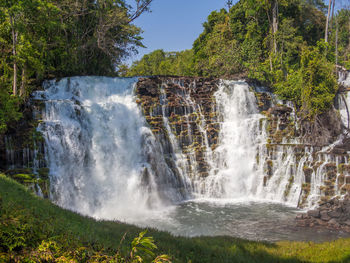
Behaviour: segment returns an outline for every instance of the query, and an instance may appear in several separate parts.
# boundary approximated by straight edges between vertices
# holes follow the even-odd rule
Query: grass
[[[120,247],[121,254],[127,254],[130,249],[129,244],[143,229],[133,226],[116,222],[95,220],[58,207],[47,200],[42,199],[29,192],[25,187],[10,179],[0,174],[0,221],[0,226],[3,231],[13,232],[12,241],[1,237],[2,233],[0,233],[0,261],[13,261],[19,256],[42,250],[42,241],[55,240],[60,247],[61,251],[66,250],[74,251],[69,255],[77,255],[76,251],[82,247],[87,248],[88,253],[113,254]],[[256,242],[229,237],[201,237],[195,238],[175,237],[165,232],[149,229],[147,235],[153,237],[158,248],[155,254],[167,254],[171,256],[173,262],[209,263],[216,262],[341,262],[350,262],[350,239],[341,239],[331,242],[318,244],[310,242],[282,242],[274,243]],[[76,260],[71,262],[88,262],[85,258],[76,256]],[[15,247],[11,249],[5,242],[15,243]],[[120,244],[126,232],[125,240]],[[55,262],[49,260],[41,262]]]

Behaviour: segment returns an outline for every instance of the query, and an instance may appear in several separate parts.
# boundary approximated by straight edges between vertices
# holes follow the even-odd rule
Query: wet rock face
[[[265,171],[264,185],[268,185],[270,180],[278,170],[281,164],[287,164],[289,157],[292,171],[288,174],[289,180],[285,193],[285,200],[288,201],[288,195],[297,175],[301,184],[301,188],[300,197],[298,203],[298,207],[305,207],[317,205],[319,201],[323,202],[327,202],[335,196],[342,196],[345,194],[350,194],[350,186],[345,179],[350,175],[350,169],[347,169],[348,151],[350,151],[350,141],[346,137],[334,146],[330,145],[338,140],[342,131],[341,120],[338,113],[333,109],[321,116],[317,116],[315,122],[307,120],[301,120],[298,116],[299,114],[291,104],[286,103],[282,105],[278,104],[269,108],[266,112],[267,152],[268,158]]]
[[[298,215],[297,219],[297,223],[299,226],[316,227],[326,227],[330,229],[342,230],[343,231],[350,232],[350,195],[346,195],[342,200],[335,198],[327,202],[322,203],[319,207],[313,210],[308,211],[307,213]]]
[[[169,167],[175,167],[173,158],[176,150],[171,142],[170,133],[175,136],[181,151],[186,156],[189,169],[190,176],[207,176],[209,167],[206,158],[207,151],[206,147],[210,147],[213,150],[217,147],[219,127],[214,95],[218,88],[218,79],[206,78],[192,78],[180,77],[176,78],[160,77],[153,77],[149,78],[140,78],[137,84],[136,93],[138,98],[137,102],[141,107],[145,117],[154,134],[162,145],[163,152],[167,157]]]
[[[340,87],[341,90],[344,91],[350,88],[350,71],[347,71],[345,68],[337,66],[338,74],[339,77],[338,80]]]
[[[330,144],[334,142],[342,132],[342,125],[341,120],[337,111],[333,108],[328,111],[320,115],[315,117],[315,120],[311,122],[308,120],[301,120],[301,135],[304,143],[322,147]]]
[[[305,120],[300,120],[298,113],[291,103],[277,104],[273,95],[268,91],[255,88],[255,95],[258,109],[266,117],[261,119],[259,129],[265,129],[267,140],[265,146],[266,152],[258,153],[256,160],[258,165],[263,161],[264,172],[263,183],[264,187],[271,188],[276,177],[287,176],[288,180],[284,190],[284,201],[291,201],[291,191],[296,191],[294,185],[296,181],[300,186],[300,199],[298,203],[299,208],[317,204],[320,200],[324,203],[336,195],[340,196],[350,192],[350,178],[350,169],[347,169],[347,153],[350,149],[350,143],[345,140],[343,144],[335,147],[325,153],[322,149],[337,140],[339,135],[342,130],[338,114],[333,110],[317,118],[315,123]],[[209,147],[212,151],[217,147],[220,128],[220,118],[216,108],[215,93],[218,89],[219,80],[202,78],[183,78],[153,77],[151,78],[141,78],[137,84],[137,90],[138,102],[142,109],[146,119],[157,139],[162,145],[169,167],[177,167],[174,163],[174,146],[170,141],[170,133],[175,135],[180,151],[186,156],[189,169],[188,173],[190,177],[207,177],[209,167],[206,156]],[[325,173],[324,185],[315,189],[314,177],[319,177]],[[316,200],[310,200],[310,196],[320,195]],[[287,168],[281,172],[281,165]],[[297,178],[301,178],[299,183]]]
[[[43,166],[45,166],[43,142],[43,138],[41,134],[35,130],[38,124],[38,119],[41,119],[36,115],[40,114],[43,105],[30,100],[23,108],[22,112],[23,116],[19,121],[10,124],[7,132],[2,137],[0,134],[0,170],[7,171],[5,170],[16,168],[29,168],[33,167],[34,159],[38,157],[38,162]]]

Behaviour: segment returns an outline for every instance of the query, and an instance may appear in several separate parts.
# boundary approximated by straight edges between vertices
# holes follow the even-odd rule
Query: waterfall
[[[279,202],[295,206],[311,207],[328,195],[343,194],[348,178],[339,169],[343,163],[347,172],[347,159],[338,159],[328,154],[328,149],[317,149],[304,145],[294,133],[297,118],[292,105],[287,103],[280,110],[284,113],[278,116],[271,112],[262,113],[258,99],[264,91],[253,88],[243,81],[233,81],[215,80],[210,83],[200,79],[189,80],[165,79],[152,83],[149,79],[93,77],[75,77],[45,83],[44,90],[35,93],[35,99],[45,101],[45,108],[42,114],[43,119],[38,128],[45,140],[45,158],[50,170],[51,199],[60,206],[98,218],[125,220],[133,222],[149,213],[189,199],[261,200]]]
[[[247,198],[255,194],[258,181],[256,177],[259,177],[255,171],[255,165],[258,145],[264,138],[259,128],[259,124],[262,117],[258,110],[255,97],[253,92],[249,90],[248,84],[244,82],[221,81],[218,90],[215,94],[217,109],[221,122],[221,128],[219,134],[219,145],[215,150],[213,154],[213,159],[210,175],[204,180],[202,193],[207,197],[234,198]]]
[[[136,78],[125,79],[93,77],[76,77],[64,79],[58,82],[47,82],[45,91],[36,93],[36,98],[44,100],[46,105],[43,115],[44,122],[38,127],[45,137],[46,147],[46,157],[50,168],[52,192],[51,198],[59,205],[81,213],[99,218],[117,219],[135,218],[153,208],[161,208],[166,202],[178,200],[180,195],[167,186],[163,179],[156,178],[157,172],[168,179],[168,185],[172,183],[172,176],[171,171],[166,165],[158,144],[147,125],[139,107],[135,101],[134,86]]]
[[[343,86],[347,88],[350,88],[350,73],[349,71],[341,70],[338,75],[338,83]]]

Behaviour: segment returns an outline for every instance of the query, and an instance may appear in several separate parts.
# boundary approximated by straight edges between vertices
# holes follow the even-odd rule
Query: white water
[[[348,117],[348,110],[350,115],[350,99],[349,92],[344,93],[346,94],[339,95],[339,109],[342,121],[345,127],[350,128],[350,120]]]
[[[341,71],[339,74],[338,83],[346,87],[346,88],[350,88],[350,72],[348,71]]]
[[[217,105],[217,110],[222,120],[219,136],[219,145],[215,150],[213,154],[214,158],[212,170],[209,177],[205,178],[202,191],[205,197],[236,198],[248,198],[255,195],[257,186],[260,182],[257,179],[258,176],[254,169],[256,160],[257,148],[260,142],[261,138],[259,127],[259,122],[262,117],[258,112],[256,104],[256,99],[253,92],[250,91],[248,85],[244,82],[221,81],[219,89],[215,94]]]
[[[204,156],[209,166],[209,177],[196,177],[198,166],[194,157],[196,152],[189,152],[189,163],[171,129],[165,113],[167,100],[163,89],[161,97],[163,120],[173,152],[173,156],[177,177],[164,160],[162,147],[150,130],[137,104],[133,89],[137,79],[118,79],[94,77],[77,77],[63,80],[57,83],[52,82],[48,83],[44,92],[37,92],[36,98],[46,100],[46,109],[43,115],[44,121],[40,128],[46,140],[46,157],[50,167],[52,191],[52,199],[61,206],[95,217],[131,221],[148,212],[161,209],[172,203],[196,196],[198,198],[212,198],[248,200],[267,200],[284,202],[297,206],[300,193],[301,178],[296,177],[287,199],[283,196],[291,173],[295,173],[298,168],[292,153],[280,154],[274,164],[277,168],[265,187],[264,184],[264,163],[268,158],[265,145],[267,139],[264,124],[264,116],[260,114],[257,108],[255,95],[245,82],[221,81],[218,90],[215,94],[218,115],[221,120],[218,148],[212,151],[206,138],[202,144],[205,149]],[[181,94],[188,112],[195,112],[200,118],[199,130],[203,138],[207,137],[204,118],[201,112],[201,108],[192,101],[190,94]]]
[[[171,171],[167,168],[161,153],[160,148],[146,124],[140,110],[135,101],[133,87],[137,79],[118,79],[94,77],[77,77],[69,79],[64,79],[57,83],[52,82],[47,84],[45,91],[35,95],[37,99],[44,99],[46,103],[46,109],[43,117],[45,122],[38,128],[43,132],[46,142],[46,156],[50,169],[52,192],[52,199],[61,206],[88,215],[98,218],[116,219],[132,221],[146,214],[152,209],[159,209],[169,202],[176,201],[179,197],[171,188],[166,191],[158,191],[158,185],[163,181],[156,179],[155,173],[162,173],[171,180]],[[154,163],[158,164],[155,170],[151,167]]]
[[[226,203],[246,202],[250,200],[261,202],[278,202],[295,208],[300,204],[302,186],[305,182],[303,168],[313,162],[312,148],[304,148],[302,157],[298,159],[292,144],[299,144],[297,137],[292,141],[284,140],[282,144],[274,146],[273,150],[267,148],[266,117],[259,112],[255,95],[246,82],[221,81],[215,94],[216,106],[213,110],[218,113],[220,129],[217,147],[213,151],[209,145],[205,119],[201,106],[196,104],[190,95],[196,84],[191,84],[191,89],[185,89],[177,95],[183,103],[185,112],[183,117],[191,138],[190,114],[196,115],[199,134],[204,138],[201,146],[204,150],[203,157],[209,168],[207,176],[199,176],[195,150],[189,147],[184,151],[171,126],[167,112],[167,99],[165,89],[169,83],[163,83],[160,94],[160,109],[154,115],[162,115],[163,123],[172,152],[166,154],[161,137],[152,133],[137,103],[134,88],[137,78],[126,79],[95,77],[75,77],[47,83],[44,91],[36,93],[36,99],[44,100],[46,104],[42,123],[39,127],[45,138],[45,155],[50,168],[52,200],[61,206],[96,218],[115,219],[143,225],[148,224],[157,227],[157,220],[166,218],[167,223],[177,204],[190,199],[205,200],[221,200]],[[322,195],[320,188],[326,179],[324,167],[327,163],[336,162],[326,154],[318,154],[320,165],[311,175],[310,193],[306,201],[306,206],[315,206]],[[170,165],[166,158],[172,158],[174,165]],[[267,180],[268,163],[270,163],[270,173]]]

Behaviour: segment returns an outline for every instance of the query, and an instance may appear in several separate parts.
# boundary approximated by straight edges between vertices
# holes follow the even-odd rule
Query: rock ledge
[[[298,226],[313,227],[325,227],[329,229],[345,231],[346,232],[350,232],[350,195],[346,195],[342,200],[335,198],[323,203],[317,208],[313,210],[310,210],[306,213],[298,215],[296,219]]]

